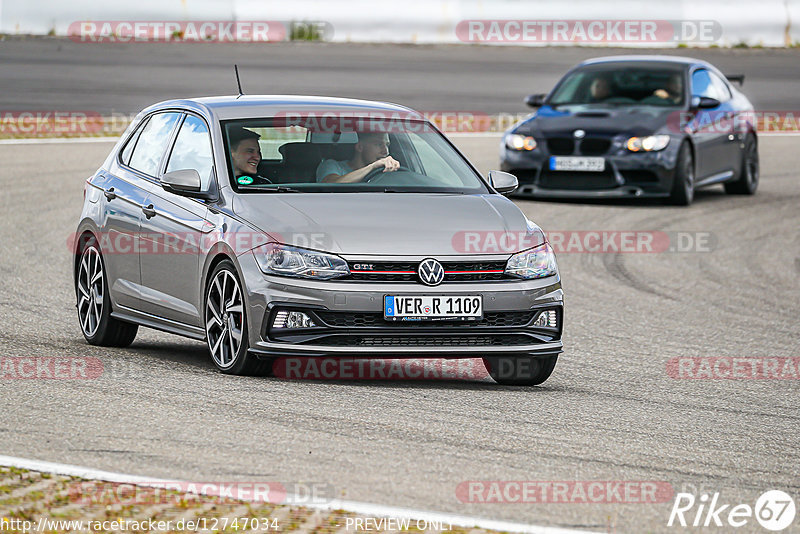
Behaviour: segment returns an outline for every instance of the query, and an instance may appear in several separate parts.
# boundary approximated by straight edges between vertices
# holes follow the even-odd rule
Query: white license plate
[[[602,172],[605,168],[605,159],[601,157],[574,157],[552,156],[549,163],[550,170],[561,171],[573,171]]]
[[[417,321],[440,320],[476,320],[482,318],[482,297],[473,295],[469,296],[392,296],[386,295],[384,299],[384,318],[391,321]]]

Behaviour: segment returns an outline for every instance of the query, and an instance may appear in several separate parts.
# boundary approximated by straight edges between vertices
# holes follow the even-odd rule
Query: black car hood
[[[540,135],[547,136],[572,132],[579,129],[592,133],[611,135],[623,134],[633,136],[651,135],[665,130],[669,122],[678,117],[681,111],[675,108],[662,109],[651,106],[596,106],[577,105],[573,106],[559,106],[556,110],[546,105],[516,128],[513,132],[525,135]]]

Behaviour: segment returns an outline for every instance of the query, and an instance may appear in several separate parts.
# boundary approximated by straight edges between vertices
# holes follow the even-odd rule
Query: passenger
[[[251,130],[239,127],[236,127],[229,130],[229,144],[231,152],[231,160],[233,165],[235,181],[241,185],[246,185],[272,183],[268,179],[258,175],[258,166],[262,159],[259,142],[260,135]]]
[[[400,167],[400,163],[389,155],[389,134],[377,132],[358,132],[358,141],[355,145],[353,157],[349,160],[341,161],[330,159],[323,160],[317,168],[316,177],[318,182],[354,183],[363,181],[364,177],[376,169],[383,168],[383,172],[394,172]]]
[[[682,77],[680,73],[674,73],[670,75],[665,88],[659,88],[654,91],[652,96],[677,104],[682,100]]]
[[[611,96],[611,89],[609,80],[604,76],[597,76],[592,82],[590,86],[590,93],[592,100],[596,102],[604,100]]]

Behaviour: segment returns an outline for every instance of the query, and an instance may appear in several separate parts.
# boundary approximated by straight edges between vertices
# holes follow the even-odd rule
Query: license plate
[[[482,297],[473,295],[469,296],[390,296],[386,295],[384,299],[384,316],[387,321],[421,321],[444,320],[477,320],[482,318]]]
[[[550,170],[561,171],[573,171],[602,172],[605,168],[605,159],[601,157],[569,157],[551,156],[549,166]]]

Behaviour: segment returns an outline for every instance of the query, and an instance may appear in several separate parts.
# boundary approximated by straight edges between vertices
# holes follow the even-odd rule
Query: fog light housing
[[[285,328],[290,329],[315,327],[316,325],[312,319],[305,313],[297,311],[289,311],[283,310],[276,313],[273,323],[272,328]]]
[[[533,326],[538,327],[557,328],[557,315],[555,310],[546,310],[539,313],[539,314],[533,322]]]

